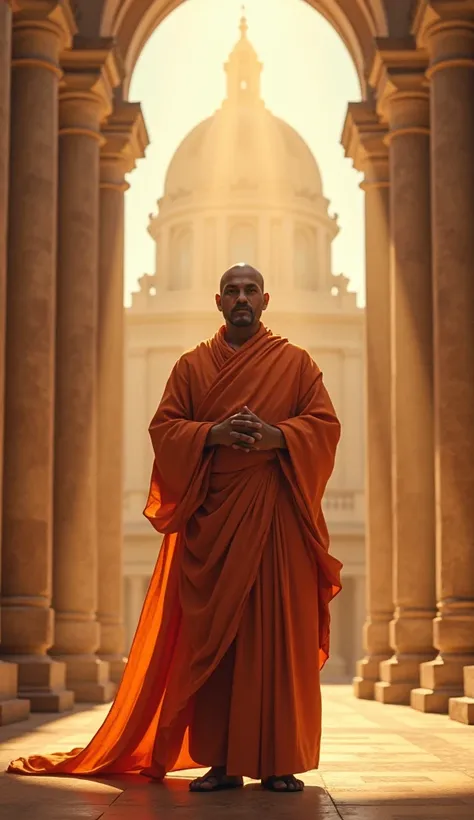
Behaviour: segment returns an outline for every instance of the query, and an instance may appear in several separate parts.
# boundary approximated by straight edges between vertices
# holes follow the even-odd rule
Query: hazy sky
[[[331,202],[330,210],[338,214],[341,231],[333,244],[333,272],[346,274],[350,279],[350,288],[362,294],[364,286],[364,234],[363,195],[359,187],[361,177],[344,156],[340,141],[347,103],[360,99],[360,89],[355,69],[343,43],[329,24],[303,0],[247,0],[245,5],[249,28],[248,35],[264,65],[262,77],[262,95],[268,108],[295,128],[309,145],[320,166],[325,195]],[[219,108],[225,94],[225,79],[223,65],[239,36],[238,26],[242,5],[238,0],[188,0],[164,20],[146,44],[134,72],[129,99],[141,101],[151,142],[146,155],[130,177],[131,189],[126,195],[126,293],[136,289],[136,279],[144,273],[154,273],[154,243],[147,233],[148,215],[156,210],[156,200],[161,196],[167,167],[179,143],[196,124]]]

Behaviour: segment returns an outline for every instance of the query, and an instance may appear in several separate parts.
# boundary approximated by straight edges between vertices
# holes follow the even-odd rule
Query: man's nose
[[[239,295],[238,300],[239,303],[247,303],[247,298],[245,292],[242,291]]]

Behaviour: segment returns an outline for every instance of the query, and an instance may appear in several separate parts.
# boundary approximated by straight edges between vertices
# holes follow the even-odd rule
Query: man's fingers
[[[232,419],[231,425],[235,427],[241,427],[258,429],[262,427],[262,425],[260,422],[242,417],[243,418]]]
[[[261,438],[260,434],[255,434],[255,436],[250,436],[243,433],[237,432],[231,432],[230,435],[233,439],[254,445],[257,435]]]

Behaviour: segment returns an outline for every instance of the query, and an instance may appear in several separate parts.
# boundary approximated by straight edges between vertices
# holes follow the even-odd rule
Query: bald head
[[[255,280],[263,294],[264,290],[264,277],[257,269],[252,266],[245,263],[239,263],[228,269],[222,276],[220,282],[220,293],[222,293],[227,283],[236,277],[243,276]]]
[[[254,332],[258,328],[262,312],[268,305],[269,297],[264,290],[264,278],[258,270],[250,265],[242,263],[233,266],[226,271],[221,278],[220,285],[220,292],[216,297],[216,303],[219,310],[223,313],[227,326],[239,329],[239,333],[250,331]]]

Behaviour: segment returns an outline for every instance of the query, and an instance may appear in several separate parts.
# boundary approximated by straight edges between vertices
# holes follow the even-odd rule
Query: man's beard
[[[242,308],[240,311],[235,309],[231,312],[230,320],[233,325],[242,326],[253,324],[254,319],[254,315],[253,311],[249,308]]]

